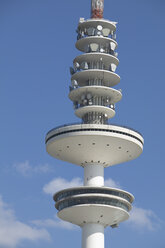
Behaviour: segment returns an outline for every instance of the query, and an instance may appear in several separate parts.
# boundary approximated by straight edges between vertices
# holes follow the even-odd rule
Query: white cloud
[[[43,190],[45,193],[53,195],[56,192],[63,189],[68,188],[81,186],[83,184],[82,179],[77,177],[78,178],[74,178],[70,181],[65,180],[67,179],[61,178],[56,178],[51,181],[43,187]]]
[[[25,162],[14,164],[13,167],[15,170],[24,176],[26,176],[30,175],[34,173],[47,173],[52,171],[52,168],[47,164],[42,165],[38,165],[34,166],[30,165],[29,161],[25,161]]]
[[[55,216],[55,218],[53,219],[37,220],[31,221],[31,223],[32,223],[36,226],[38,227],[55,228],[55,227],[69,230],[72,230],[76,227],[73,224],[63,221],[59,219]]]
[[[104,186],[115,188],[121,188],[119,183],[114,181],[113,179],[109,178],[110,179],[106,179],[104,184],[106,185]]]
[[[68,188],[74,187],[78,187],[83,185],[83,183],[82,179],[78,177],[76,178],[74,178],[70,181],[67,180],[63,178],[59,177],[60,178],[55,178],[43,187],[43,190],[45,193],[53,195],[56,192],[63,189]],[[120,187],[119,183],[116,182],[110,178],[105,180],[105,186],[110,187],[116,188],[120,188]]]
[[[152,210],[140,208],[133,206],[132,211],[130,213],[130,220],[129,218],[128,223],[132,225],[137,228],[144,228],[152,231],[158,228],[160,224],[160,220],[159,219]]]
[[[24,240],[33,241],[44,240],[48,241],[50,240],[50,236],[48,232],[44,229],[32,228],[31,226],[24,223],[18,220],[17,219],[14,213],[14,211],[9,208],[7,204],[3,201],[1,195],[0,197],[0,247],[7,247],[11,248],[16,247]]]

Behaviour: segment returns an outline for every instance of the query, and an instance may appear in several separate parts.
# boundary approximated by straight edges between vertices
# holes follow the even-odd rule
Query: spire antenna
[[[91,0],[91,18],[96,19],[102,19],[103,17],[104,4],[104,0]]]

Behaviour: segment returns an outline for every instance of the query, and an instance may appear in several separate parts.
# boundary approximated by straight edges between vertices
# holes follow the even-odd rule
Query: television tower
[[[73,62],[73,67],[70,68],[71,78],[71,83],[69,97],[73,103],[76,116],[82,119],[82,123],[66,125],[55,128],[48,132],[46,136],[46,150],[52,157],[78,165],[84,168],[84,186],[65,189],[58,192],[54,195],[55,206],[58,211],[58,217],[65,221],[75,224],[82,228],[82,248],[104,248],[104,230],[107,226],[116,227],[119,223],[128,219],[132,203],[134,199],[133,195],[123,190],[104,186],[104,168],[131,160],[135,159],[142,153],[143,147],[143,137],[136,131],[130,128],[116,125],[109,124],[107,119],[111,119],[115,114],[115,104],[122,99],[122,91],[111,88],[119,83],[120,77],[115,72],[119,62],[116,50],[117,46],[116,37],[116,22],[103,19],[103,14],[104,0],[91,0],[91,19],[80,18],[77,30],[77,37],[76,48],[83,53],[75,58]]]

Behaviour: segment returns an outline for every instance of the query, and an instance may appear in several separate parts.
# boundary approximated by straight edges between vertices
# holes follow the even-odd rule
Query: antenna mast
[[[103,17],[104,4],[104,0],[91,0],[91,18],[96,19],[102,19]]]

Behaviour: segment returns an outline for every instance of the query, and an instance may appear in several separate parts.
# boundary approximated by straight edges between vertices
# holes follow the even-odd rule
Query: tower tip
[[[91,18],[94,18],[99,19],[103,18],[104,2],[104,0],[91,0]]]

